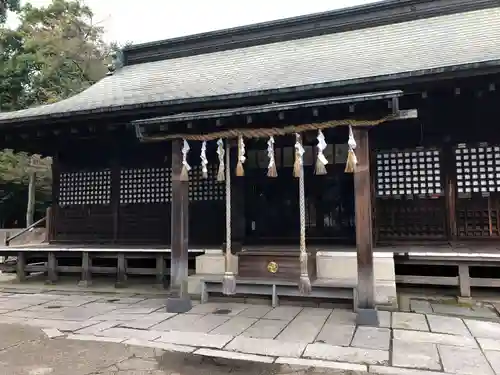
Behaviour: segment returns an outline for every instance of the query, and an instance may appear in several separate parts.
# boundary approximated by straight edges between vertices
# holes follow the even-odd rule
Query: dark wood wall
[[[419,119],[382,124],[370,131],[374,233],[377,244],[442,242],[500,238],[500,136],[496,124],[499,115],[500,85],[493,89],[487,77],[462,81],[450,81],[436,85],[406,87],[400,108],[419,108]],[[167,246],[170,242],[171,152],[170,143],[140,144],[135,138],[125,141],[115,138],[99,137],[100,141],[78,139],[61,147],[54,161],[54,193],[55,241],[60,242]],[[276,138],[275,153],[278,172],[278,178],[267,178],[267,140],[248,141],[244,178],[234,176],[236,149],[232,151],[232,208],[233,240],[247,244],[297,245],[299,235],[298,180],[292,176],[294,136]],[[326,176],[315,176],[316,132],[304,135],[308,243],[325,245],[353,244],[355,240],[353,175],[344,173],[344,161],[334,162],[345,157],[347,128],[338,128],[324,132],[329,146],[325,153],[331,162]],[[224,183],[215,180],[218,164],[214,142],[208,143],[209,180],[201,179],[200,142],[190,142],[189,162],[193,168],[190,174],[189,209],[189,247],[220,247],[225,240],[225,198]],[[309,109],[281,120],[279,124],[304,123],[349,116],[347,107],[340,112],[319,111],[326,118],[314,119]],[[384,112],[379,105],[365,108],[360,114]],[[276,114],[265,121],[276,126]]]
[[[477,82],[469,86],[457,86],[449,85],[438,90],[416,93],[405,98],[405,106],[419,109],[419,119],[381,126],[371,131],[372,146],[373,194],[375,200],[374,217],[375,236],[378,243],[448,241],[496,240],[500,238],[500,135],[495,124],[500,113],[498,105],[500,97],[496,87],[484,82]]]
[[[129,144],[95,142],[76,142],[62,149],[54,159],[54,242],[65,243],[81,243],[164,246],[170,243],[170,224],[172,192],[171,187],[171,143],[151,144],[141,144],[137,142]],[[190,183],[190,243],[194,246],[220,246],[223,240],[224,226],[224,205],[223,184],[216,181],[216,166],[212,157],[209,166],[209,179],[201,180],[201,170],[193,152],[190,158],[193,165]]]
[[[293,176],[294,152],[295,136],[276,137],[275,154],[278,176],[274,178],[267,177],[268,166],[267,139],[247,142],[246,177],[235,177],[244,180],[244,196],[246,201],[244,214],[246,223],[245,244],[258,244],[297,245],[299,241],[299,214],[298,179]],[[305,153],[304,158],[306,209],[306,232],[310,244],[351,243],[355,242],[353,180],[352,175],[344,173],[346,158],[343,151],[335,164],[334,144],[338,144],[344,152],[348,134],[345,127],[324,132],[328,145],[325,154],[329,161],[326,175],[315,175],[317,132],[305,133],[304,142]]]

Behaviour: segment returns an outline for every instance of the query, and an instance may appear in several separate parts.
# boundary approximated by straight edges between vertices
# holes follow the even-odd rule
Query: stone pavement
[[[244,361],[217,359],[189,354],[174,352],[167,352],[161,349],[149,348],[106,342],[74,341],[63,339],[50,339],[37,328],[24,326],[0,324],[0,375],[156,375],[270,375],[287,374],[306,375],[305,371],[286,365],[258,363]],[[308,375],[320,374],[325,375],[325,373],[306,370]]]
[[[141,296],[113,297],[87,293],[63,295],[52,293],[32,294],[0,293],[0,324],[21,324],[44,328],[46,335],[57,341],[115,343],[146,348],[153,348],[190,355],[232,360],[240,360],[271,365],[305,366],[312,368],[327,368],[338,374],[422,375],[443,374],[472,375],[500,375],[500,323],[429,314],[380,311],[381,327],[355,327],[353,313],[346,310],[322,308],[305,308],[293,306],[281,306],[273,309],[269,306],[234,303],[210,303],[196,305],[188,314],[169,314],[164,311],[164,299]]]
[[[478,301],[466,300],[458,304],[454,298],[449,298],[445,299],[439,298],[435,299],[429,298],[424,299],[420,298],[409,298],[409,306],[408,310],[412,312],[428,314],[444,314],[449,316],[466,317],[498,320],[498,316],[497,312],[500,311],[500,304],[496,303],[487,303]]]

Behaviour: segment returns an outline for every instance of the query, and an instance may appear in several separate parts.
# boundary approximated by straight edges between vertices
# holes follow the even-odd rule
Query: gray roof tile
[[[126,66],[79,94],[57,103],[14,112],[0,114],[0,121],[48,115],[54,115],[147,103],[246,93],[267,90],[388,75],[472,63],[500,60],[500,7],[396,24],[301,39],[135,65]]]

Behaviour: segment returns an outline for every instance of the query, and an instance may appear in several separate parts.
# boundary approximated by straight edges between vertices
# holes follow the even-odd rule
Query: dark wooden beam
[[[116,277],[117,279],[115,285],[116,288],[122,288],[127,286],[127,261],[126,254],[120,251],[117,255],[117,268]]]
[[[442,154],[443,165],[441,169],[444,169],[445,179],[445,212],[446,234],[449,241],[456,241],[457,237],[456,208],[456,168],[455,164],[454,151],[451,144],[448,143],[443,147]]]
[[[49,237],[49,243],[53,242],[57,237],[58,228],[60,227],[59,221],[61,216],[59,213],[59,201],[60,179],[60,155],[58,151],[55,151],[54,155],[52,158],[51,172],[52,176],[52,201],[51,206],[52,208],[51,213],[52,219],[50,225],[51,234]],[[47,223],[47,230],[49,230],[49,226]]]
[[[45,225],[46,229],[45,236],[45,242],[50,244],[53,239],[53,211],[52,207],[48,207],[46,210],[46,218]]]
[[[92,265],[92,260],[91,256],[89,252],[82,252],[81,276],[81,279],[78,285],[82,287],[87,287],[91,285],[92,283],[92,275],[91,271]]]
[[[117,244],[119,233],[119,226],[120,204],[120,175],[121,169],[119,157],[119,152],[118,145],[114,141],[112,150],[111,171],[111,202],[113,221],[113,237],[112,242]]]
[[[56,253],[51,251],[52,252],[48,252],[47,269],[47,278],[46,283],[50,285],[54,284],[57,282],[58,276],[57,271],[57,267],[58,261],[57,263]]]
[[[20,251],[19,251],[17,255],[16,270],[16,279],[18,282],[22,282],[26,281],[26,252]]]
[[[183,144],[182,140],[174,140],[172,143],[172,191],[171,214],[171,272],[170,285],[171,297],[167,299],[166,312],[181,313],[189,311],[192,307],[188,292],[188,243],[189,181],[181,181],[180,177],[182,169],[182,148]]]
[[[363,325],[378,326],[379,322],[377,312],[375,308],[375,295],[373,253],[372,218],[372,201],[369,154],[370,156],[368,128],[357,128],[353,130],[355,139],[357,143],[356,154],[358,161],[357,169],[354,174],[355,214],[357,257],[358,280],[357,297],[357,325]]]
[[[245,217],[245,176],[236,176],[235,172],[238,159],[237,145],[231,152],[231,169],[232,173],[231,184],[231,221],[232,225],[231,236],[232,248],[231,246],[232,254],[241,251],[244,241],[246,228]]]
[[[157,287],[161,289],[165,288],[165,277],[167,272],[165,265],[165,254],[161,253],[157,253],[159,254],[156,254],[156,270],[155,274],[156,278],[156,283]]]

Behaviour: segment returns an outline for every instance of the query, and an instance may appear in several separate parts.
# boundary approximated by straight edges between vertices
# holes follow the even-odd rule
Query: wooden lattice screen
[[[60,173],[55,187],[56,191],[57,208],[55,212],[56,223],[55,234],[55,240],[66,242],[71,242],[75,240],[83,242],[109,242],[113,237],[112,202],[112,181],[111,170],[107,169],[99,170],[65,170]]]
[[[482,144],[469,145],[461,144],[454,149],[456,170],[456,190],[457,194],[456,213],[457,233],[459,238],[485,238],[500,237],[500,217],[499,213],[500,205],[500,146]]]
[[[100,170],[98,171],[85,171],[61,173],[60,177],[59,200],[59,206],[90,205],[109,205],[111,202],[111,170]]]
[[[212,165],[207,165],[208,175],[207,179],[203,179],[201,166],[194,166],[190,172],[189,189],[189,198],[190,202],[203,201],[225,201],[225,183],[217,181],[218,164],[210,164]]]
[[[143,243],[168,244],[170,240],[170,214],[171,190],[171,167],[157,165],[153,167],[126,167],[120,169],[119,178],[119,200],[117,232],[117,242],[138,244]]]
[[[136,169],[130,168],[120,170],[120,204],[131,204],[166,203],[171,201],[171,167],[156,168],[138,168]]]
[[[441,160],[441,149],[413,149],[411,150],[384,150],[375,152],[375,170],[374,174],[375,182],[376,210],[376,232],[378,240],[423,240],[444,238],[446,234],[446,227],[445,204]]]

